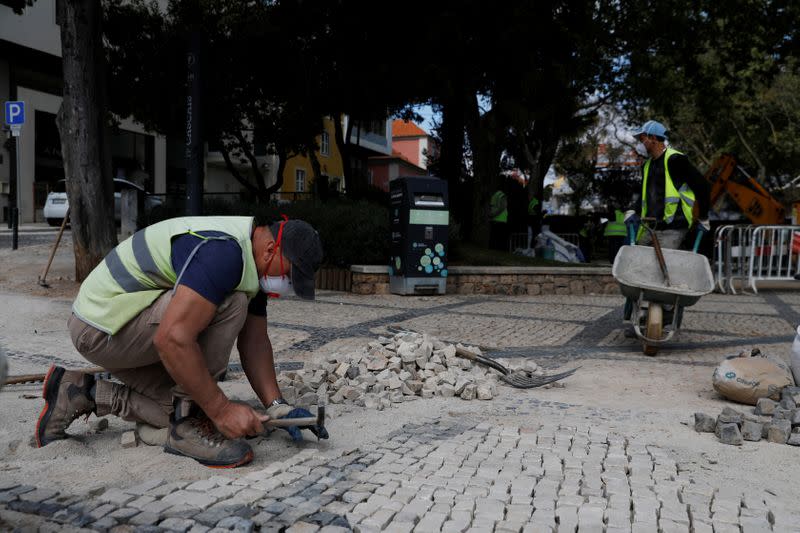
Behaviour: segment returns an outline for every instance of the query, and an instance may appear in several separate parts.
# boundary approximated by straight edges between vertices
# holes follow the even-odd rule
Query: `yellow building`
[[[334,121],[329,117],[325,117],[323,121],[324,132],[317,137],[316,141],[319,148],[315,153],[320,166],[320,174],[327,177],[330,189],[342,190],[344,175],[342,158],[335,140],[335,130]],[[280,199],[285,200],[303,199],[309,197],[313,191],[314,171],[310,157],[303,155],[296,155],[287,159],[283,175],[283,184],[279,191]]]

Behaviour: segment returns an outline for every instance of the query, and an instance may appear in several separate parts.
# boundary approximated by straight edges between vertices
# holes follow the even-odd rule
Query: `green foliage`
[[[626,89],[626,102],[637,123],[650,117],[664,122],[671,131],[670,141],[699,162],[708,165],[722,152],[732,152],[765,184],[778,185],[796,176],[800,167],[800,101],[797,96],[800,85],[800,70],[796,53],[798,32],[800,27],[800,3],[791,0],[749,1],[682,0],[668,3],[639,2],[639,29],[643,34],[653,36],[648,46],[631,50],[629,57],[631,66]]]
[[[272,203],[268,204],[239,201],[235,202],[207,199],[204,203],[204,214],[216,216],[255,216],[258,224],[281,219],[283,213],[290,218],[303,220],[309,223],[319,232],[325,252],[324,262],[329,265],[346,266],[353,264],[388,264],[390,239],[388,206],[380,203],[342,199],[321,204],[314,201],[299,201],[283,204]],[[140,221],[140,225],[148,225],[169,218],[184,215],[183,199],[180,203],[169,203],[156,208]]]

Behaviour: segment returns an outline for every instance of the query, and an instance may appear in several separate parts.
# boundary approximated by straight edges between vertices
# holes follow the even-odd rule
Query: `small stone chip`
[[[91,422],[91,427],[92,431],[97,432],[101,432],[108,428],[109,422],[107,418],[103,417],[103,418],[96,419]]]
[[[756,407],[754,413],[757,415],[773,415],[775,408],[778,404],[774,401],[768,398],[760,398],[757,402]]]
[[[712,416],[702,413],[698,412],[694,414],[695,423],[694,426],[696,432],[704,432],[711,433],[715,431],[716,424],[716,420]]]
[[[132,448],[137,446],[137,439],[136,435],[134,431],[128,431],[123,433],[121,437],[121,444],[123,448]]]
[[[733,423],[723,423],[717,425],[720,442],[731,445],[741,445],[743,440],[742,435],[737,424]]]
[[[781,419],[776,419],[769,426],[767,438],[768,441],[783,444],[787,443],[788,440],[791,433],[791,424],[789,420]]]
[[[762,437],[762,424],[755,422],[749,421],[745,421],[742,426],[741,431],[743,439],[749,441],[760,441]]]

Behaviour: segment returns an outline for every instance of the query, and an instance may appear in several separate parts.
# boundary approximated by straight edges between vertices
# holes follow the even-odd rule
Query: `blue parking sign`
[[[11,126],[21,126],[25,121],[25,106],[23,101],[7,101],[5,104],[5,124]]]

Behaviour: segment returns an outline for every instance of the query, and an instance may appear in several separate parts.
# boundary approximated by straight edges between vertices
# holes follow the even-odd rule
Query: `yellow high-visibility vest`
[[[73,311],[78,318],[98,329],[112,335],[154,302],[163,292],[174,287],[178,277],[171,263],[171,250],[173,237],[187,233],[219,231],[231,237],[209,237],[203,241],[222,238],[233,238],[241,248],[244,267],[241,280],[234,290],[246,293],[250,300],[259,292],[259,281],[253,254],[251,237],[254,217],[180,217],[166,220],[140,230],[114,248],[90,274],[82,284],[77,298],[73,305]]]

